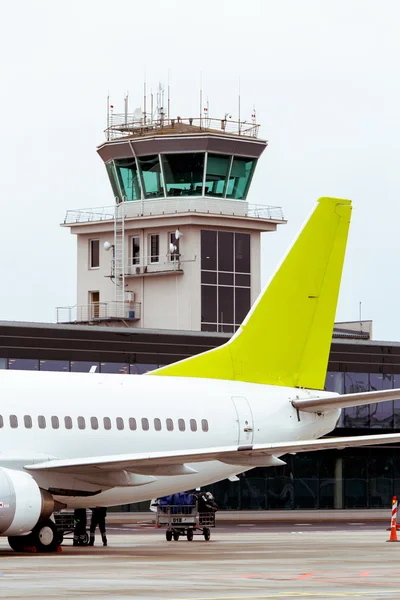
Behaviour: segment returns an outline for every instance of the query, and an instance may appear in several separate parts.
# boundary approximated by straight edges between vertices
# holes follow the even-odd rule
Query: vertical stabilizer
[[[276,385],[323,389],[325,379],[351,214],[351,201],[332,198],[321,198],[311,216],[270,281],[253,306],[243,323],[230,341],[218,348],[165,367],[151,373],[156,376],[179,376],[223,379]]]

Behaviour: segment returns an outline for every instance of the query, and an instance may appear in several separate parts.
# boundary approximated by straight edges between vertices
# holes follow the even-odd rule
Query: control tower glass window
[[[164,196],[164,191],[163,182],[160,163],[158,155],[151,155],[149,156],[144,156],[137,159],[141,171],[145,198],[156,198]]]
[[[229,175],[229,178],[226,197],[236,199],[246,199],[247,194],[256,163],[256,159],[234,157],[233,159],[231,171]]]
[[[217,331],[229,333],[233,333],[243,321],[250,308],[251,296],[251,277],[250,234],[237,232],[206,230],[201,230],[201,331]]]
[[[205,187],[205,196],[223,197],[225,194],[225,189],[231,163],[232,157],[223,155],[213,154],[208,154],[207,161]]]
[[[170,154],[162,155],[163,169],[165,180],[167,196],[186,196],[190,195],[201,196],[203,188],[204,158],[204,153],[186,153],[182,154]]]
[[[141,197],[138,172],[136,162],[134,158],[130,158],[126,159],[119,159],[115,161],[115,168],[118,179],[117,189],[120,188],[120,195],[122,195],[121,201],[130,201],[139,200]]]

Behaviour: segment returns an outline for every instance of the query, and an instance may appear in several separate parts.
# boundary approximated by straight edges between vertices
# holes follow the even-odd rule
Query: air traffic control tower
[[[107,118],[106,141],[96,149],[106,166],[114,199],[113,206],[96,209],[68,210],[63,224],[76,234],[78,247],[77,302],[75,306],[57,308],[57,322],[109,323],[140,328],[204,331],[234,332],[244,318],[260,291],[260,238],[262,232],[275,231],[278,224],[285,223],[281,208],[262,204],[249,204],[247,198],[258,160],[268,143],[258,138],[259,125],[255,124],[255,114],[249,122],[209,118],[206,109],[200,118],[168,118],[159,107],[154,117],[137,109],[134,114],[115,114],[110,110]]]

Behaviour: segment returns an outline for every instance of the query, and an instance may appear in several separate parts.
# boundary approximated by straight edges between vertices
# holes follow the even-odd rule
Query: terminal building
[[[57,308],[57,324],[0,322],[0,368],[69,371],[90,371],[137,375],[223,344],[235,332],[260,292],[260,234],[274,231],[286,222],[280,207],[249,203],[247,198],[259,158],[268,145],[259,136],[254,114],[250,122],[208,118],[206,110],[201,118],[170,118],[159,105],[153,115],[136,110],[133,115],[109,113],[105,141],[96,149],[109,175],[112,202],[109,207],[68,210],[62,225],[77,237],[77,304]],[[285,455],[286,466],[254,469],[239,476],[238,481],[222,481],[210,487],[222,510],[373,508],[390,506],[392,495],[400,491],[400,454],[394,445]],[[325,389],[345,393],[400,387],[400,344],[372,340],[371,322],[337,323],[334,331]],[[373,431],[400,432],[400,395],[399,400],[344,410],[334,435],[358,435]],[[143,505],[127,505],[124,510],[143,510]]]

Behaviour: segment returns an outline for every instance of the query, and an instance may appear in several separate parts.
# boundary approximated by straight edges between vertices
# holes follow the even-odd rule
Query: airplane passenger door
[[[238,429],[238,445],[242,446],[245,445],[249,445],[253,443],[254,431],[253,415],[249,404],[246,398],[237,396],[231,398],[235,407],[237,415]]]

